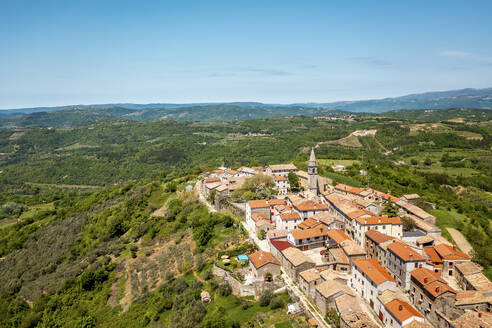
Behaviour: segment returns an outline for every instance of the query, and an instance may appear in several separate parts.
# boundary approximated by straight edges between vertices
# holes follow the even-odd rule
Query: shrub
[[[273,291],[269,290],[265,290],[262,294],[260,298],[260,306],[264,307],[268,306],[274,297]]]
[[[271,309],[276,309],[284,307],[285,304],[283,298],[279,296],[276,296],[271,300],[270,305]]]
[[[227,283],[225,283],[219,286],[219,292],[221,296],[228,296],[232,293],[232,289],[230,285]]]

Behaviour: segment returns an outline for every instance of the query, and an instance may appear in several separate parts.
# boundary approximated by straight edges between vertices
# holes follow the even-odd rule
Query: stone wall
[[[223,282],[228,282],[232,289],[234,295],[241,296],[254,296],[255,298],[259,297],[264,290],[269,289],[276,291],[282,288],[283,284],[275,281],[273,282],[257,281],[250,285],[245,285],[232,276],[230,272],[227,271],[214,265],[213,270],[213,274],[220,278]]]

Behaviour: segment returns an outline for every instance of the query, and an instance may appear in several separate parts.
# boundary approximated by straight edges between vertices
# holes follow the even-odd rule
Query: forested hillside
[[[197,201],[196,194],[184,191],[185,187],[195,183],[199,174],[217,166],[267,165],[293,161],[300,169],[306,169],[309,147],[316,147],[320,174],[348,184],[373,187],[396,195],[419,193],[423,199],[422,206],[437,217],[437,223],[447,237],[446,227],[453,227],[461,231],[474,247],[476,261],[484,266],[486,275],[492,277],[492,121],[488,110],[447,110],[433,114],[428,111],[405,114],[343,116],[336,120],[301,116],[230,122],[200,122],[111,120],[96,122],[73,128],[26,127],[0,130],[0,314],[0,326],[47,327],[121,327],[148,326],[195,327],[201,322],[204,327],[222,327],[248,323],[256,311],[281,317],[285,309],[233,297],[229,289],[211,278],[210,267],[219,250],[242,248],[243,233],[232,215],[211,213]],[[210,290],[215,302],[206,308],[201,304],[197,290]],[[347,172],[334,172],[331,165],[342,162]],[[360,175],[360,169],[368,171],[369,175]],[[223,326],[212,326],[212,322],[222,322]]]

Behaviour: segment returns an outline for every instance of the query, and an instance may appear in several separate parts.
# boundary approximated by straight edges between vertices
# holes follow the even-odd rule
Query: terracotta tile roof
[[[442,261],[440,257],[433,247],[424,247],[424,251],[426,255],[427,255],[431,262],[439,264],[440,263],[442,263]]]
[[[265,169],[261,166],[253,166],[252,169],[256,171],[262,171]]]
[[[470,274],[465,277],[465,278],[471,285],[475,290],[480,291],[486,293],[492,293],[492,283],[483,273],[479,272],[478,273]]]
[[[274,180],[277,181],[286,181],[288,180],[287,177],[283,176],[274,175]]]
[[[489,305],[492,304],[492,297],[483,295],[483,293],[476,291],[458,291],[456,295],[456,301],[455,306],[471,305],[488,303]]]
[[[343,249],[344,253],[348,255],[349,257],[355,255],[362,255],[366,254],[366,251],[354,241],[350,239],[349,240],[345,240],[340,243],[341,248]]]
[[[424,322],[419,321],[415,320],[413,320],[408,324],[402,327],[403,328],[431,328],[431,326],[430,326]]]
[[[336,205],[337,204],[347,201],[349,200],[345,198],[345,197],[339,194],[335,193],[332,193],[328,195],[324,195],[324,198],[331,203]]]
[[[224,173],[224,170],[216,169],[211,171],[213,172],[211,173],[222,174]]]
[[[405,300],[405,296],[403,295],[401,290],[397,289],[396,291],[388,290],[381,291],[383,292],[377,296],[378,300],[382,303],[380,304],[385,304],[390,302],[396,299],[403,300]]]
[[[292,244],[287,241],[273,240],[271,242],[274,247],[280,251],[282,251],[288,248],[293,247]]]
[[[374,213],[370,211],[363,209],[357,209],[359,210],[352,211],[346,214],[349,218],[354,219],[362,217],[374,217],[378,216]]]
[[[460,251],[458,251],[455,247],[448,245],[444,244],[440,244],[435,246],[434,247],[435,250],[443,260],[470,260],[471,258],[466,254]]]
[[[320,272],[323,270],[321,269],[315,268],[311,268],[311,269],[300,272],[299,274],[305,281],[309,283],[318,279],[321,279]]]
[[[421,237],[416,240],[417,243],[421,244],[430,243],[428,242],[433,242],[434,240],[430,235],[426,235],[422,237]]]
[[[375,242],[377,244],[390,240],[395,239],[394,237],[384,234],[376,230],[371,229],[366,232],[365,231],[366,238],[368,238]]]
[[[348,236],[342,231],[338,229],[332,229],[328,231],[328,237],[332,240],[333,240],[338,244],[345,240],[350,239],[350,237]]]
[[[207,183],[206,185],[206,189],[207,188],[210,190],[216,189],[218,187],[222,185],[222,182],[215,182],[211,183]]]
[[[341,248],[332,248],[327,252],[334,258],[334,262],[338,264],[349,264],[349,261],[345,254]]]
[[[254,253],[250,255],[249,254],[249,259],[256,269],[260,268],[265,265],[271,263],[271,264],[280,265],[280,262],[274,257],[272,253],[264,251],[258,251]]]
[[[394,203],[414,215],[422,219],[432,218],[435,216],[433,216],[422,209],[408,202],[401,200],[398,201]]]
[[[408,200],[418,199],[421,197],[417,194],[409,194],[401,196],[405,198]]]
[[[253,201],[248,201],[248,206],[249,204],[250,208],[265,208],[270,206],[267,204],[267,200],[251,200]]]
[[[400,324],[409,319],[415,317],[423,318],[423,316],[414,308],[406,302],[402,301],[398,299],[396,299],[388,303],[384,304],[385,308],[398,320]]]
[[[263,219],[256,221],[255,224],[257,227],[260,227],[264,225],[268,225],[272,227],[275,226],[273,225],[275,224],[271,223],[271,221],[267,219],[265,220],[266,219]]]
[[[347,312],[347,313],[340,315],[342,320],[348,327],[353,328],[379,328],[379,326],[373,322],[367,314],[363,312]]]
[[[296,204],[294,206],[297,210],[302,211],[313,211],[328,210],[328,206],[325,204],[316,202],[309,200]]]
[[[282,251],[282,253],[288,261],[292,263],[296,267],[304,263],[313,263],[314,265],[314,261],[297,248],[293,247],[286,249]]]
[[[258,213],[253,213],[251,216],[252,220],[256,222],[260,220],[268,220],[268,219],[265,215]]]
[[[408,262],[411,261],[425,261],[425,258],[410,247],[398,241],[394,240],[394,242],[389,244],[387,247],[388,250],[398,257],[404,261]]]
[[[268,239],[275,239],[284,238],[287,236],[288,232],[288,230],[280,230],[274,229],[276,230],[271,230],[267,232],[267,235]]]
[[[312,218],[307,218],[309,219],[306,219],[301,223],[297,226],[302,229],[306,229],[318,226],[319,224],[320,226],[320,222]]]
[[[344,283],[343,283],[338,280],[332,280],[330,281],[325,281],[317,286],[316,289],[323,297],[328,298],[329,298],[339,293],[355,296],[355,294],[353,290],[348,286]]]
[[[309,323],[311,327],[318,327],[318,323],[317,322],[314,318],[310,318],[308,321],[308,323]]]
[[[272,199],[268,200],[269,205],[277,206],[282,205],[287,205],[287,203],[285,199]]]
[[[403,223],[402,222],[399,218],[395,217],[364,217],[366,218],[359,217],[355,218],[355,219],[359,224],[364,225],[374,225],[385,224],[400,225]]]
[[[225,172],[231,175],[233,175],[237,174],[237,171],[229,169],[226,169]]]
[[[296,240],[312,238],[314,238],[328,235],[328,230],[326,227],[322,226],[318,226],[318,227],[306,229],[305,230],[297,229],[291,230],[290,232],[294,238]]]
[[[413,278],[417,281],[423,286],[435,281],[440,280],[440,276],[432,271],[426,268],[417,268],[410,272],[412,278]]]
[[[456,291],[450,287],[450,286],[445,283],[441,282],[443,281],[436,280],[424,286],[424,289],[434,297],[438,297],[438,296],[448,292],[456,293]]]
[[[396,282],[387,271],[378,263],[376,259],[361,259],[359,260],[354,260],[353,265],[357,267],[361,271],[373,282],[378,285],[386,281],[391,281]]]
[[[297,170],[297,168],[294,164],[290,163],[289,164],[285,164],[269,165],[268,167],[274,171],[278,171]]]
[[[335,299],[335,303],[338,313],[343,314],[347,312],[357,312],[362,311],[362,310],[356,298],[356,297],[347,294],[343,294],[345,295],[340,296]]]
[[[452,327],[457,328],[479,328],[492,327],[492,315],[490,312],[478,311],[467,311],[456,319],[451,322]]]
[[[301,219],[299,213],[295,212],[284,212],[286,213],[282,213],[278,216],[282,219],[281,220],[287,221],[292,220],[297,220]]]
[[[336,189],[347,192],[354,194],[358,194],[364,190],[362,189],[357,187],[353,187],[346,185],[342,184],[338,184],[335,186],[335,190]]]
[[[218,177],[209,177],[205,179],[205,183],[208,183],[219,182],[222,180]]]
[[[469,261],[465,262],[462,262],[456,263],[455,268],[459,271],[464,275],[466,275],[478,273],[482,271],[482,269],[476,264],[472,262],[467,262]]]

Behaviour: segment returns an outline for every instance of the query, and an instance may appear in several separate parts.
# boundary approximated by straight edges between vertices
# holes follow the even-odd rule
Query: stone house
[[[290,172],[294,172],[295,174],[298,170],[297,168],[294,164],[290,163],[288,164],[283,164],[271,165],[267,166],[265,170],[266,174],[273,176],[274,175],[287,177]]]
[[[280,275],[281,273],[280,267],[280,263],[278,259],[274,257],[272,253],[261,250],[249,255],[250,265],[250,269],[253,274],[256,278],[263,278],[264,280],[266,274],[269,273],[274,277]]]
[[[366,241],[364,246],[366,251],[369,258],[373,258],[378,259],[378,247],[380,243],[385,242],[389,240],[395,239],[395,237],[394,237],[384,234],[379,231],[371,229],[372,230],[368,230],[365,234],[366,236],[365,241]]]
[[[386,290],[397,290],[396,282],[392,276],[374,259],[353,260],[351,277],[349,282],[351,287],[357,291],[370,305],[373,310],[377,300],[378,294]]]
[[[399,299],[395,299],[383,305],[379,314],[380,320],[383,322],[385,327],[394,328],[400,328],[405,327],[413,321],[424,322],[424,317],[414,308],[406,302]]]
[[[282,262],[282,266],[285,271],[294,281],[298,282],[298,277],[300,272],[313,268],[315,265],[314,261],[297,248],[293,247],[285,249],[281,252],[283,256],[281,262]]]
[[[323,282],[320,273],[321,270],[315,267],[305,271],[300,272],[298,282],[300,288],[313,300],[315,299],[316,287],[319,284]]]
[[[294,246],[302,250],[306,250],[314,248],[323,247],[327,238],[328,234],[328,230],[323,226],[319,226],[303,230],[299,229],[290,230],[287,236],[287,240]]]
[[[399,287],[406,291],[410,289],[410,274],[413,270],[426,265],[426,258],[407,245],[395,239],[387,245],[387,264],[386,268],[397,281]]]
[[[445,281],[440,278],[440,275],[426,268],[419,268],[411,271],[410,294],[410,298],[412,303],[420,313],[424,314],[426,319],[435,326],[440,327],[441,318],[440,320],[438,313],[445,312],[441,305],[446,304],[448,309],[453,306],[456,295],[456,291],[449,287]]]
[[[401,239],[403,234],[402,222],[399,218],[393,217],[394,218],[386,217],[358,217],[353,220],[354,240],[361,246],[365,247],[365,233],[369,230],[375,230],[396,238]]]
[[[337,280],[332,280],[330,281],[325,281],[320,284],[316,286],[315,303],[322,313],[323,315],[327,314],[330,308],[335,308],[335,302],[338,296],[346,295],[355,296],[354,291],[345,284]]]

